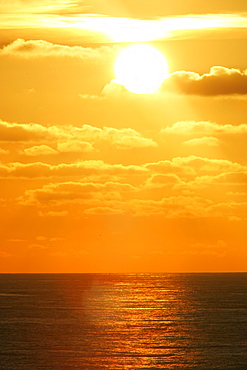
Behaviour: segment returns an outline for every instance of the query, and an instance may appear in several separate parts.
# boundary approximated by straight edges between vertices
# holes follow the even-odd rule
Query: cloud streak
[[[146,173],[147,169],[141,166],[133,165],[129,165],[125,166],[121,164],[108,164],[101,160],[87,160],[85,161],[79,161],[75,163],[69,164],[65,164],[51,165],[47,163],[40,162],[36,162],[24,164],[24,163],[17,162],[6,164],[0,164],[0,177],[19,178],[39,178],[62,177],[80,177],[94,175],[106,175],[117,176],[138,175],[142,175]]]
[[[191,135],[231,135],[240,135],[247,134],[247,124],[231,125],[233,124],[218,124],[214,122],[204,121],[181,121],[175,123],[171,126],[166,127],[161,130],[161,133],[164,134]]]
[[[77,46],[71,46],[56,44],[47,41],[41,40],[26,40],[19,38],[13,42],[3,47],[0,51],[0,55],[9,56],[14,56],[24,58],[30,58],[53,57],[51,56],[60,57],[64,57],[79,58],[83,61],[88,62],[96,61],[101,59],[105,57],[114,56],[119,48],[103,46],[96,48]]]
[[[188,146],[194,146],[205,145],[211,147],[215,147],[219,145],[220,144],[220,140],[218,138],[212,137],[204,137],[200,138],[197,138],[185,141],[182,143]]]

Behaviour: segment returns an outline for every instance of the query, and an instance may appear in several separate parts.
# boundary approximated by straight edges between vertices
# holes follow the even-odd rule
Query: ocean
[[[247,369],[247,273],[163,274],[0,274],[0,369],[17,370],[37,370],[41,369],[56,370],[67,370],[71,369],[94,370],[108,369],[112,370],[125,369],[151,370],[162,369]]]

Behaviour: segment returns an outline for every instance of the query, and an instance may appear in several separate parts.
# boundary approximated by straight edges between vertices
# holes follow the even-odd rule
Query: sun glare
[[[168,74],[168,64],[163,54],[158,49],[146,44],[138,44],[127,47],[120,53],[115,63],[115,70],[116,82],[124,87],[131,92],[137,94],[150,94],[157,91]]]

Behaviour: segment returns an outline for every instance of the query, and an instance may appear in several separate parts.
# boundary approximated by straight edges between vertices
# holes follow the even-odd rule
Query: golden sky
[[[247,4],[245,0],[172,1],[108,0],[43,0],[0,0],[0,226],[0,272],[118,272],[141,271],[179,272],[224,271],[247,271],[247,25]],[[164,54],[168,64],[169,73],[157,92],[147,94],[134,94],[120,85],[114,74],[114,66],[120,52],[136,42],[151,45]]]

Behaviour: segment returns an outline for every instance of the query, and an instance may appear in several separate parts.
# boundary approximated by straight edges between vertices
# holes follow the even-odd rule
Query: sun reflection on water
[[[64,277],[63,284],[63,296],[59,293],[55,312],[59,313],[54,322],[55,328],[62,335],[56,338],[49,351],[56,354],[61,346],[61,354],[72,368],[78,368],[90,370],[101,369],[119,370],[128,369],[136,370],[175,369],[210,369],[215,368],[216,360],[221,364],[228,358],[228,362],[234,364],[234,357],[229,349],[234,339],[240,343],[235,349],[239,355],[243,357],[243,342],[246,332],[238,330],[239,326],[238,320],[244,320],[245,311],[231,311],[235,304],[236,295],[232,296],[232,287],[220,278],[220,274],[151,274],[80,274],[76,276]],[[236,284],[242,295],[241,286]],[[46,324],[50,326],[48,318]]]
[[[126,281],[119,283],[117,275],[113,275],[104,281],[94,282],[89,291],[83,294],[82,301],[83,310],[86,319],[95,332],[96,351],[102,356],[106,356],[111,364],[117,359],[125,369],[143,367],[152,365],[159,368],[165,364],[168,369],[170,358],[174,362],[177,356],[176,352],[180,346],[179,356],[184,356],[184,351],[180,348],[186,348],[188,340],[186,336],[186,324],[181,322],[180,315],[186,305],[184,299],[184,293],[174,280],[168,279],[164,282],[164,277],[155,276],[153,280],[144,275],[126,276]]]

